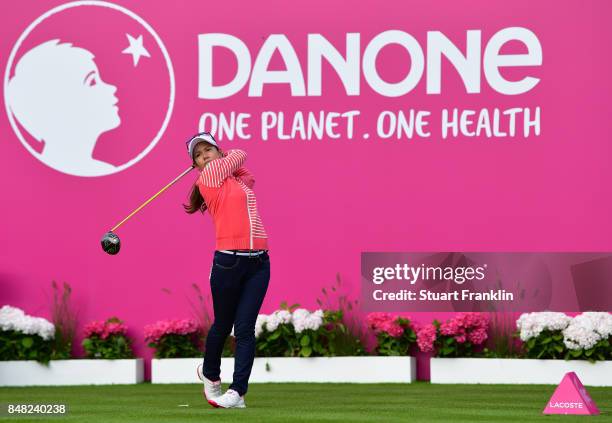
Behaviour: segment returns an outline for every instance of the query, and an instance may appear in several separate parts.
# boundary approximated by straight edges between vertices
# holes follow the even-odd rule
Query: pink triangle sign
[[[586,415],[598,415],[600,412],[582,384],[575,372],[570,372],[565,374],[561,382],[556,389],[544,409],[543,414],[563,414]]]

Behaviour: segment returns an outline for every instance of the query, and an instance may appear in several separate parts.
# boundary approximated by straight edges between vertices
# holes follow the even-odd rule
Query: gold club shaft
[[[140,210],[164,192],[168,188],[181,178],[191,171],[195,166],[191,166],[178,176],[172,181],[164,187],[158,192],[146,201],[120,222],[110,230],[113,232]]]

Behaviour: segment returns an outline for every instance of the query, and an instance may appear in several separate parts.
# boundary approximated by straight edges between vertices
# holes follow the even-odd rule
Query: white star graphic
[[[150,57],[149,52],[144,48],[143,43],[143,39],[142,34],[136,39],[129,34],[126,34],[129,42],[129,46],[121,52],[127,54],[131,54],[133,58],[133,62],[135,67],[136,67],[138,63],[141,56]]]

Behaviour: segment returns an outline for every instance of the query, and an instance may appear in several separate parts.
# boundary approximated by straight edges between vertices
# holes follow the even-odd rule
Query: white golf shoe
[[[202,363],[197,368],[197,374],[199,379],[204,382],[204,386],[203,393],[208,402],[209,401],[222,395],[221,380],[214,382],[206,378],[203,374]]]
[[[239,393],[229,388],[224,394],[218,397],[213,400],[208,401],[211,405],[217,408],[246,408],[244,397],[239,395]]]

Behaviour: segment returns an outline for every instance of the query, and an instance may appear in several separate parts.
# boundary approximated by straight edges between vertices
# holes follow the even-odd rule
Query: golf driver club
[[[118,228],[135,214],[160,195],[168,188],[192,170],[195,167],[192,165],[158,192],[146,201],[120,222],[112,228],[109,232],[105,233],[101,240],[102,249],[107,253],[111,255],[115,255],[119,252],[121,244],[119,237],[113,232],[118,229]]]

